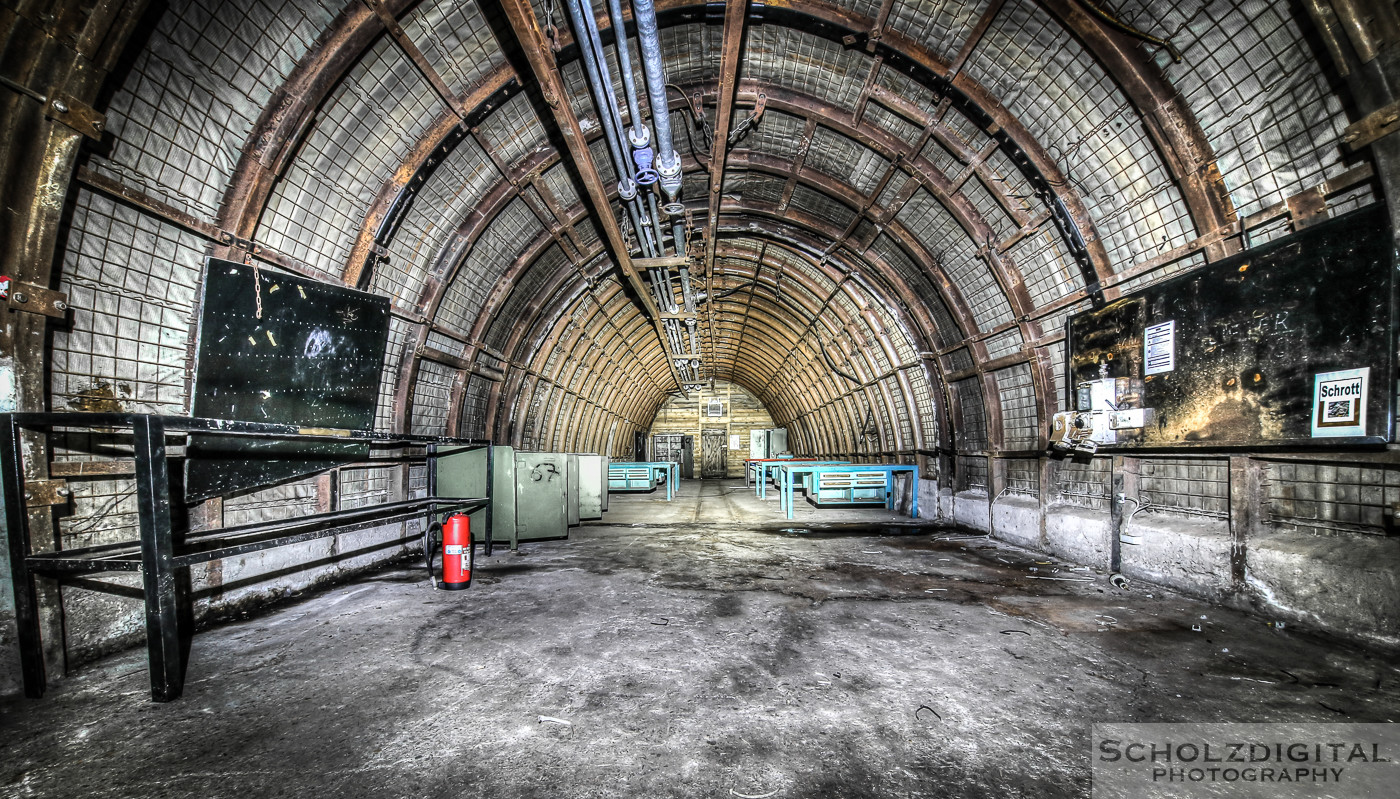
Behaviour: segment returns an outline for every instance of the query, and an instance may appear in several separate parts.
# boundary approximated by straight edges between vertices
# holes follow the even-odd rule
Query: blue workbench
[[[766,499],[766,490],[769,479],[777,474],[775,467],[792,467],[822,465],[842,465],[849,464],[849,461],[830,460],[808,460],[786,459],[779,461],[754,461],[757,470],[758,478],[755,482],[755,494],[761,499]]]
[[[651,491],[659,478],[665,478],[667,501],[671,501],[679,486],[679,465],[673,462],[614,462],[609,465],[608,480],[608,492]]]
[[[911,516],[918,519],[918,489],[919,473],[917,464],[775,464],[779,483],[781,508],[789,520],[794,516],[794,487],[798,484],[798,474],[805,474],[820,495],[823,476],[842,475],[841,479],[833,481],[843,483],[842,490],[851,490],[853,497],[856,491],[870,491],[871,487],[858,477],[883,473],[883,486],[874,490],[882,494],[885,507],[894,510],[894,474],[900,472],[911,473],[913,482],[911,493]]]

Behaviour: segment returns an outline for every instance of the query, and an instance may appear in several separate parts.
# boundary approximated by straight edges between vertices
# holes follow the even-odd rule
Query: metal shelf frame
[[[35,577],[127,571],[142,572],[149,673],[153,701],[162,702],[178,699],[183,689],[185,664],[181,644],[192,630],[182,630],[181,607],[188,599],[179,574],[192,565],[416,518],[431,521],[449,512],[484,508],[489,532],[492,485],[488,478],[486,497],[438,497],[436,479],[437,445],[487,449],[487,472],[493,468],[490,442],[442,437],[384,434],[371,431],[305,427],[295,425],[146,414],[56,413],[0,413],[0,474],[12,584],[14,594],[25,696],[41,698],[46,687]],[[193,533],[173,528],[167,435],[193,433],[288,440],[354,439],[384,444],[424,447],[428,474],[428,497]],[[21,430],[131,430],[140,540],[34,554],[31,550]]]

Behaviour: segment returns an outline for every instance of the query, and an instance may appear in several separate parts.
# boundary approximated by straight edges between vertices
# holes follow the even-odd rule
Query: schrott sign
[[[1400,724],[1188,724],[1098,724],[1093,726],[1091,755],[1092,799],[1153,799],[1157,797],[1268,797],[1272,799],[1327,796],[1337,799],[1367,799],[1384,795],[1400,781]]]
[[[1315,374],[1311,425],[1313,437],[1344,437],[1365,435],[1369,368]]]

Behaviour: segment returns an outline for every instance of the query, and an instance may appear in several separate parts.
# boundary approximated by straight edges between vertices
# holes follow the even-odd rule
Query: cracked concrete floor
[[[566,542],[537,543],[480,560],[471,591],[434,593],[417,563],[396,566],[196,637],[183,699],[162,706],[149,702],[143,650],[126,653],[85,668],[38,701],[8,701],[0,715],[0,796],[672,797],[1088,797],[1088,727],[1107,721],[1392,721],[1400,717],[1400,675],[1389,659],[1140,584],[1113,590],[1104,575],[943,527],[916,524],[879,509],[821,511],[801,502],[791,523],[737,481],[694,481],[670,504],[654,495],[614,496],[606,523],[589,523]]]

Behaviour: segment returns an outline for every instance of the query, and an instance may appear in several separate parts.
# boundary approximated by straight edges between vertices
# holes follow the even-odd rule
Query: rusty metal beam
[[[710,152],[709,175],[709,196],[707,200],[706,238],[703,266],[703,283],[707,294],[712,293],[713,267],[724,174],[729,148],[728,143],[739,72],[739,60],[743,43],[748,0],[725,0],[714,128]],[[715,342],[714,320],[712,312],[708,326],[712,349]]]

